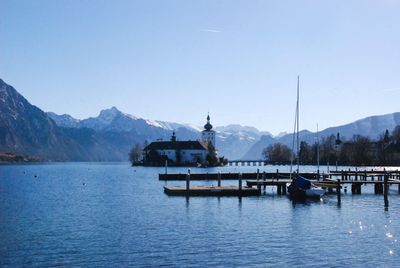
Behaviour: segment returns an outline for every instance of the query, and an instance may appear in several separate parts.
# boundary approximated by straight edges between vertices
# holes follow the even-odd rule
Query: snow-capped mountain
[[[71,128],[86,128],[93,129],[97,131],[132,132],[145,136],[150,141],[160,139],[168,140],[174,130],[179,140],[193,140],[200,139],[202,127],[186,124],[147,119],[142,119],[132,115],[120,111],[115,107],[108,109],[102,110],[98,116],[80,120],[74,118],[68,115],[59,115],[52,113],[47,113],[59,126]],[[239,159],[263,135],[270,135],[269,133],[260,131],[254,127],[242,126],[236,124],[215,128],[217,147],[220,155],[232,159]]]
[[[52,120],[56,122],[57,125],[70,128],[75,128],[79,127],[80,121],[79,119],[76,119],[71,116],[66,114],[60,115],[58,115],[52,112],[48,112],[47,114]]]
[[[59,161],[121,161],[127,159],[126,145],[130,146],[140,138],[132,136],[123,136],[118,138],[118,145],[116,145],[114,137],[97,133],[93,130],[89,129],[65,128],[59,127],[47,114],[37,107],[31,104],[11,86],[0,80],[0,152],[12,152],[23,155],[28,155],[42,160]],[[74,125],[69,117],[64,115],[60,117],[65,124]]]
[[[74,118],[67,114],[59,115],[52,113],[46,113],[30,103],[12,87],[0,79],[0,152],[12,152],[29,155],[47,160],[70,161],[126,161],[130,149],[137,143],[142,144],[146,141],[150,142],[158,139],[169,140],[174,130],[179,140],[195,140],[200,139],[202,127],[185,124],[143,119],[124,113],[114,107],[104,110],[96,117],[80,120]],[[291,134],[284,134],[274,137],[267,132],[260,132],[256,128],[237,125],[229,125],[224,127],[216,127],[216,145],[220,156],[224,156],[230,159],[260,159],[262,150],[272,143],[280,142],[289,145],[293,139]],[[387,129],[390,131],[400,124],[400,112],[386,115],[369,117],[346,125],[325,129],[319,133],[321,138],[340,132],[343,139],[350,139],[352,135],[359,134],[374,139]],[[310,144],[315,141],[315,133],[307,131],[301,131],[300,138]]]

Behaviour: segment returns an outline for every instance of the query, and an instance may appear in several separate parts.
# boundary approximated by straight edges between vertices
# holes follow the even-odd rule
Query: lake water
[[[335,195],[325,197],[322,201],[294,205],[286,196],[277,196],[268,187],[267,194],[259,197],[245,197],[241,199],[234,197],[168,197],[163,192],[164,182],[158,181],[158,173],[165,172],[163,168],[130,167],[127,163],[69,163],[63,164],[13,165],[0,166],[0,267],[52,267],[56,266],[77,267],[118,267],[135,266],[142,267],[165,266],[188,267],[263,267],[267,266],[354,267],[400,267],[400,196],[395,188],[390,190],[390,207],[385,211],[383,195],[374,195],[372,190],[364,186],[362,195],[343,194],[340,207]],[[220,168],[221,171],[235,171],[276,170],[275,166],[261,167],[234,167]],[[185,172],[185,169],[174,168],[168,172]],[[233,181],[225,181],[226,185],[237,184]],[[167,182],[171,185],[180,183]]]

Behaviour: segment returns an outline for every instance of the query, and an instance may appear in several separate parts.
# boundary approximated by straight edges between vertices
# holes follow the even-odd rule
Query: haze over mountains
[[[46,113],[31,104],[11,86],[0,79],[0,152],[14,152],[38,157],[43,160],[58,161],[126,161],[128,157],[128,152],[136,143],[144,144],[145,140],[149,142],[160,139],[169,140],[174,130],[179,140],[195,140],[199,138],[202,127],[170,122],[143,119],[124,113],[113,107],[109,109],[102,110],[98,116],[81,120],[76,119],[66,114],[60,115],[50,112]],[[284,134],[274,137],[269,132],[262,132],[253,127],[245,127],[238,125],[230,125],[222,127],[215,127],[217,134],[217,145],[220,155],[230,159],[261,159],[261,151],[269,145],[278,142],[290,145],[292,140],[292,134]],[[395,126],[400,125],[400,113],[369,117],[343,126],[329,128],[320,132],[320,138],[340,132],[343,138],[350,138],[357,133],[375,139],[387,129],[392,130]],[[300,133],[300,138],[310,143],[316,142],[316,134],[305,130]]]

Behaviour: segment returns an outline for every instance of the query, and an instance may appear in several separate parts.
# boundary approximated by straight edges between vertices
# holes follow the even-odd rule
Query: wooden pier
[[[178,196],[256,196],[261,194],[261,190],[258,188],[253,188],[247,186],[243,187],[242,178],[242,174],[238,174],[238,186],[221,186],[221,180],[218,180],[218,187],[210,186],[190,186],[191,177],[190,170],[189,170],[185,177],[186,186],[164,186],[164,191],[167,195]]]
[[[239,188],[238,186],[222,186],[218,187],[208,186],[193,186],[188,189],[184,186],[165,186],[164,191],[167,195],[176,196],[257,196],[261,194],[260,190],[256,188],[248,187]]]
[[[170,181],[186,181],[186,186],[164,186],[164,192],[169,195],[198,196],[240,196],[259,195],[262,193],[261,188],[265,190],[267,186],[274,186],[278,195],[285,195],[287,192],[287,186],[291,182],[289,173],[273,172],[268,173],[256,171],[258,172],[250,173],[200,173],[190,174],[190,171],[186,174],[179,173],[175,174],[159,174],[159,180]],[[309,179],[316,185],[326,189],[328,194],[337,194],[339,204],[341,200],[342,188],[346,194],[348,185],[352,194],[362,194],[362,185],[374,185],[374,194],[384,194],[385,208],[389,205],[388,197],[389,187],[396,184],[398,193],[400,194],[400,173],[398,170],[394,171],[376,171],[372,170],[368,171],[337,171],[323,174],[317,173],[301,173],[300,175]],[[190,181],[207,181],[214,180],[218,181],[218,186],[195,186],[190,187]],[[238,180],[238,186],[221,186],[222,180]],[[242,187],[243,180],[246,180],[246,186]]]
[[[290,173],[282,173],[278,170],[275,172],[264,172],[242,173],[230,173],[232,172],[224,173],[192,173],[190,179],[193,181],[231,180],[238,180],[240,174],[242,174],[243,178],[250,179],[290,179]],[[159,180],[164,181],[185,181],[187,173],[178,173],[170,174],[160,173],[159,176]],[[301,173],[301,175],[307,178],[315,180],[322,177],[328,178],[328,174],[306,173]]]

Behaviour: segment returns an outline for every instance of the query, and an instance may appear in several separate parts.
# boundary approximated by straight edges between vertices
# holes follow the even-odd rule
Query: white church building
[[[174,131],[170,141],[154,141],[144,148],[144,163],[151,165],[164,165],[166,160],[169,164],[188,165],[205,162],[208,154],[208,146],[211,144],[215,149],[215,132],[210,122],[210,117],[208,114],[207,118],[207,122],[204,126],[204,129],[201,133],[201,139],[196,141],[178,141]]]

